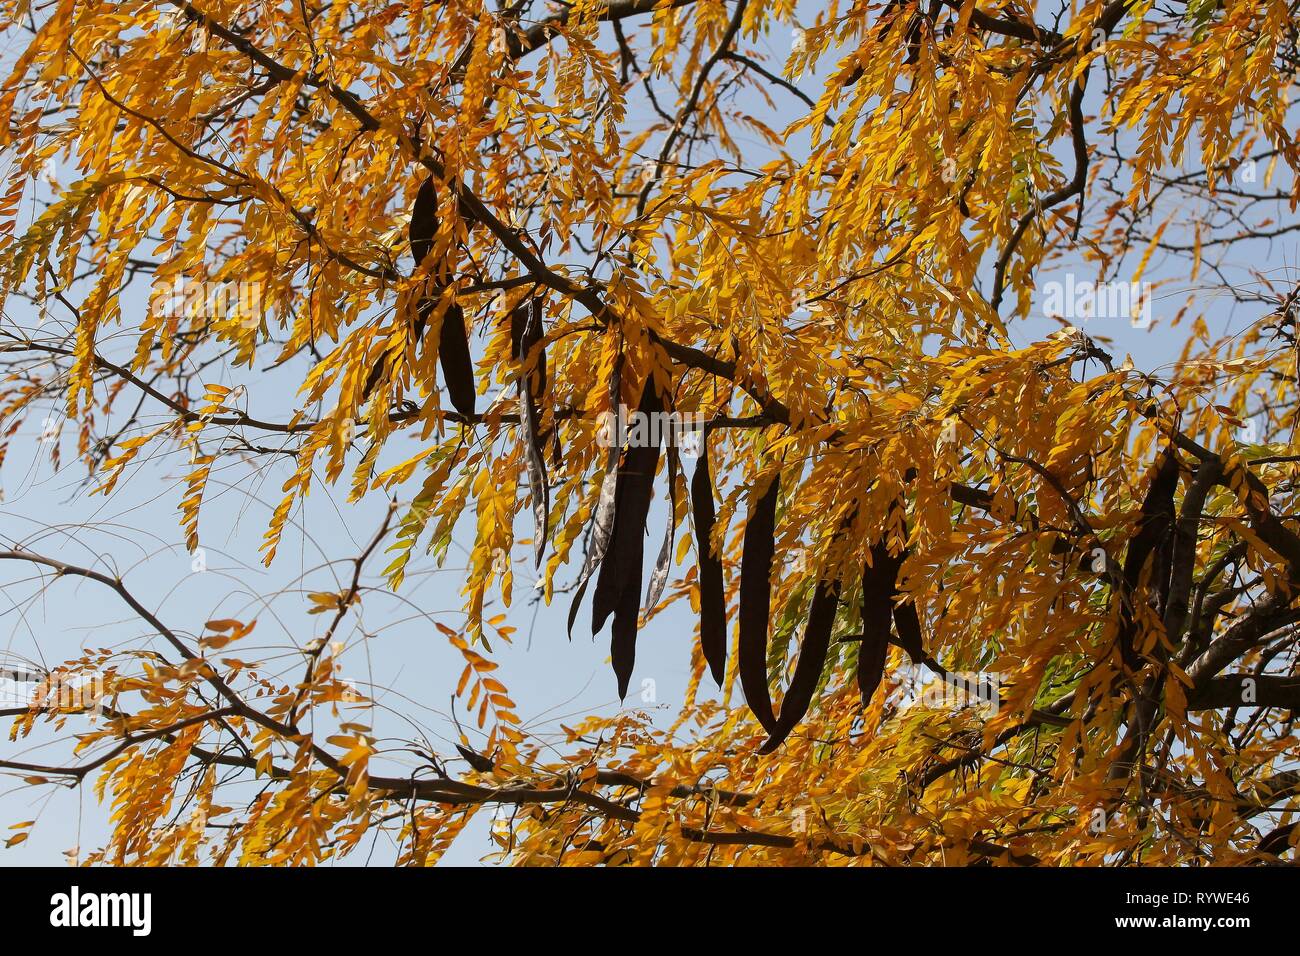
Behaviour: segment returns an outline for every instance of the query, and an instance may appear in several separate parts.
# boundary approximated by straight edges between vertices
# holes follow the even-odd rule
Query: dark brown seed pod
[[[889,643],[895,643],[906,651],[913,663],[925,663],[931,660],[925,651],[921,624],[914,603],[910,600],[900,601],[899,579],[902,567],[911,552],[905,547],[896,555],[890,552],[886,536],[883,532],[871,547],[871,564],[863,570],[862,614],[864,637],[859,656],[858,683],[864,705],[868,703],[882,679]],[[894,507],[903,507],[901,500]]]
[[[726,617],[723,569],[720,557],[713,552],[710,542],[716,518],[706,440],[692,479],[691,494],[698,557],[701,619],[700,624],[701,650],[716,683],[721,686],[725,677],[726,661]]]
[[[461,415],[471,418],[475,415],[475,402],[476,394],[473,363],[471,358],[463,311],[459,303],[451,302],[444,314],[439,335],[439,361],[452,404]]]
[[[875,631],[864,636],[859,649],[857,676],[857,682],[863,706],[867,706],[873,698],[875,692],[883,678],[886,665],[889,642],[888,631]]]
[[[864,706],[869,702],[882,678],[891,637],[893,612],[893,599],[898,567],[896,558],[889,555],[888,549],[883,541],[877,541],[871,552],[872,564],[863,568],[861,609],[863,637],[859,653],[857,680]]]
[[[519,304],[511,313],[511,335],[512,357],[517,361],[523,362],[529,370],[529,392],[535,400],[539,400],[545,391],[547,379],[547,368],[545,350],[538,348],[544,337],[542,302],[541,297],[534,297]]]
[[[484,773],[491,773],[495,768],[494,762],[489,758],[470,749],[459,744],[454,745],[459,753],[470,765],[474,770]]]
[[[839,587],[838,582],[819,581],[812,600],[809,616],[794,673],[781,705],[775,728],[759,752],[770,753],[780,745],[807,712],[824,669],[837,608]]]
[[[890,553],[887,542],[887,536],[884,532],[875,543],[872,550],[873,561],[880,562],[882,569],[886,569],[891,585],[890,608],[892,612],[895,632],[893,642],[904,649],[914,663],[924,663],[930,659],[925,651],[919,616],[911,599],[899,601],[902,594],[899,585],[903,565],[912,552],[905,545],[896,556]],[[900,498],[892,506],[893,511],[902,511],[906,504]],[[908,536],[905,520],[902,528],[904,540]],[[908,480],[914,480],[915,470],[909,469]]]
[[[410,247],[417,268],[431,252],[439,226],[438,211],[438,197],[433,177],[429,176],[420,186],[412,206],[408,235]]]
[[[385,370],[385,362],[381,356],[372,367],[362,391],[361,401],[364,402],[370,397],[378,383]]]
[[[541,432],[538,405],[545,388],[546,374],[545,352],[541,345],[544,335],[541,297],[534,297],[521,303],[511,312],[511,357],[523,365],[519,385],[519,405],[522,434],[525,442],[526,462],[530,485],[535,528],[534,547],[536,565],[540,567],[549,530],[549,490],[543,450],[546,436]]]
[[[1157,465],[1149,488],[1140,508],[1137,530],[1128,547],[1123,568],[1124,590],[1121,600],[1118,634],[1118,644],[1124,664],[1132,670],[1142,666],[1143,658],[1136,645],[1139,629],[1135,609],[1137,593],[1145,567],[1154,554],[1154,559],[1147,582],[1157,596],[1159,609],[1163,611],[1169,592],[1175,517],[1175,497],[1180,471],[1178,459],[1170,449],[1165,449]]]
[[[924,649],[923,637],[918,614],[914,605],[910,600],[895,604],[893,613],[897,644],[907,652],[913,663],[924,663],[929,659]]]
[[[618,448],[612,447],[607,450],[607,457],[588,542],[588,547],[568,615],[567,632],[570,641],[577,613],[593,574],[602,564],[612,536],[617,497],[618,471],[620,452]],[[608,385],[610,408],[618,409],[621,392],[621,374],[622,358],[620,354],[614,365]]]
[[[739,634],[738,649],[738,666],[743,691],[749,708],[769,735],[775,734],[777,725],[772,706],[766,664],[771,595],[770,577],[775,545],[775,522],[779,491],[779,474],[774,476],[764,493],[751,507],[743,539],[738,617]]]
[[[611,663],[616,677],[620,701],[625,698],[635,663],[635,647],[640,607],[640,582],[643,554],[643,543],[639,537],[633,546],[638,553],[629,556],[629,565],[635,569],[634,579],[629,582],[620,595],[613,616],[611,631]]]
[[[649,508],[653,493],[653,482],[660,455],[660,444],[654,441],[626,450],[619,469],[615,494],[614,522],[608,549],[598,575],[592,610],[592,633],[598,633],[622,599],[624,590],[633,589],[639,605],[644,535]],[[651,421],[662,409],[662,402],[652,383],[647,381],[638,410]]]
[[[412,204],[410,222],[408,228],[408,239],[412,255],[417,267],[421,265],[432,251],[440,223],[438,215],[439,197],[433,176],[429,176],[421,185]],[[466,231],[470,233],[477,225],[479,221],[471,215],[464,215]],[[464,208],[458,202],[457,207],[459,213],[465,214]]]
[[[666,455],[668,495],[668,517],[659,552],[652,570],[646,592],[644,606],[648,614],[659,602],[666,586],[671,562],[672,550],[675,539],[676,497],[677,474],[679,467],[678,449],[670,447]]]
[[[439,362],[452,404],[461,415],[472,418],[475,413],[474,373],[463,309],[454,301],[444,312],[439,335]],[[431,175],[421,184],[412,206],[408,234],[411,253],[418,268],[432,253],[439,226],[438,209],[438,194]],[[414,342],[422,340],[427,322],[442,294],[442,288],[433,288],[417,304],[417,317],[413,331]],[[440,284],[450,283],[449,270],[444,267],[434,271]]]
[[[536,407],[531,397],[524,389],[524,383],[520,380],[519,389],[520,426],[525,444],[525,461],[530,489],[530,495],[534,520],[534,549],[536,566],[540,568],[549,531],[549,512],[550,504],[548,479],[545,464],[539,443],[539,433]]]
[[[420,186],[412,205],[408,230],[408,240],[411,253],[417,267],[421,265],[432,250],[439,225],[438,208],[438,196],[433,177],[429,176]],[[421,299],[417,306],[417,315],[413,330],[413,340],[418,343],[422,338],[427,321],[435,306],[440,293],[435,291],[432,295]],[[384,370],[382,362],[376,364],[369,375],[362,394],[363,401],[371,395]]]

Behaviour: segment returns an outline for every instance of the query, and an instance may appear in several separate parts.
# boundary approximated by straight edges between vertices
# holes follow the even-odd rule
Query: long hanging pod
[[[923,646],[923,638],[919,617],[914,602],[909,598],[900,600],[903,594],[899,586],[902,566],[911,554],[910,548],[903,546],[898,555],[889,558],[893,580],[891,599],[895,632],[895,642],[905,650],[914,664],[926,663],[929,658]],[[887,552],[887,546],[882,538],[879,544],[882,552]],[[906,536],[906,524],[903,532]]]
[[[639,597],[646,520],[653,491],[653,481],[660,455],[660,447],[658,441],[648,441],[641,445],[627,449],[619,466],[615,493],[614,520],[609,545],[597,579],[592,610],[592,633],[598,633],[628,587],[636,589]],[[662,402],[651,380],[647,381],[637,410],[650,422],[662,409]]]
[[[587,552],[578,577],[567,620],[567,633],[570,640],[578,612],[592,576],[601,565],[609,545],[614,525],[617,486],[621,450],[617,442],[613,442],[607,452],[607,456],[589,536]],[[617,414],[620,407],[622,356],[615,361],[608,384],[609,404],[613,413]]]
[[[738,665],[742,688],[748,705],[762,727],[771,735],[775,735],[777,726],[771,701],[766,662],[771,595],[770,578],[775,545],[775,522],[780,483],[778,473],[772,479],[765,492],[751,507],[743,539],[738,617],[739,624]]]
[[[727,647],[724,579],[721,558],[712,550],[711,539],[716,517],[707,447],[707,431],[702,439],[700,457],[691,481],[691,498],[698,556],[700,600],[700,639],[702,652],[715,682],[721,687],[725,676]]]
[[[840,581],[819,579],[812,600],[795,670],[776,719],[776,728],[759,752],[769,753],[777,748],[806,714],[810,706],[824,669],[830,646],[830,640],[839,604]],[[835,536],[835,542],[841,541],[851,530],[857,515],[856,507],[845,519]]]
[[[897,644],[905,650],[914,664],[928,663],[928,656],[923,647],[923,637],[918,614],[913,601],[907,600],[894,604],[894,620]]]
[[[476,415],[475,405],[476,393],[473,367],[463,309],[457,302],[451,302],[444,313],[439,333],[439,362],[452,404],[461,415],[471,419]]]
[[[1134,604],[1143,571],[1149,559],[1155,555],[1148,581],[1157,594],[1162,613],[1168,598],[1171,558],[1175,517],[1175,497],[1180,471],[1179,461],[1168,447],[1162,454],[1150,486],[1140,508],[1137,532],[1129,544],[1123,568],[1125,591],[1121,598],[1118,644],[1123,662],[1131,670],[1142,666],[1144,659],[1137,647],[1139,628]]]
[[[910,551],[905,545],[897,555],[891,554],[887,541],[887,531],[883,530],[871,548],[870,564],[864,566],[862,581],[862,614],[863,636],[859,656],[857,680],[864,707],[869,702],[883,677],[889,642],[895,643],[906,651],[913,663],[924,663],[930,660],[924,649],[922,630],[915,604],[909,599],[900,600],[899,576]],[[892,507],[903,508],[901,500]]]
[[[640,605],[640,581],[641,563],[639,559],[636,564],[636,580],[623,589],[613,613],[613,622],[611,626],[611,664],[616,677],[620,701],[625,698],[635,663],[635,646]]]
[[[429,176],[421,185],[412,204],[408,229],[408,243],[416,266],[421,265],[431,252],[440,222],[438,215],[438,197],[433,177]],[[412,334],[415,341],[419,341],[438,297],[421,297],[417,304],[417,315]],[[372,369],[363,389],[363,399],[370,396],[383,373],[385,362],[379,361]]]
[[[620,699],[625,697],[635,659],[635,642],[640,606],[640,589],[644,556],[644,538],[655,473],[660,455],[660,445],[656,439],[627,450],[618,469],[615,490],[613,524],[608,547],[597,578],[592,610],[592,634],[598,633],[612,612],[614,616],[611,637],[611,658],[618,684]],[[662,410],[662,402],[652,380],[645,383],[638,410],[646,416],[642,421],[654,421],[654,416]]]
[[[625,588],[614,611],[611,629],[611,660],[618,682],[620,699],[625,697],[635,661],[635,644],[640,614],[640,589],[641,567],[638,563],[634,575]],[[671,448],[667,457],[668,518],[660,550],[646,589],[645,608],[648,614],[659,602],[667,581],[674,537],[675,501],[675,488],[677,469],[677,459]]]
[[[452,404],[461,415],[471,418],[475,415],[475,396],[474,373],[463,309],[453,300],[444,311],[439,333],[439,362]],[[408,235],[411,251],[417,266],[422,265],[432,251],[439,224],[437,212],[438,200],[434,179],[431,175],[421,186],[413,203]],[[441,296],[440,287],[436,293],[422,298],[417,307],[417,318],[413,333],[415,340],[421,339],[428,320]],[[445,266],[435,273],[438,283],[449,283],[451,278]]]
[[[666,457],[669,513],[660,549],[647,586],[644,608],[649,613],[659,602],[665,589],[670,568],[673,544],[675,540],[676,496],[676,482],[679,465],[679,457],[676,448],[670,447]]]
[[[830,637],[837,611],[839,586],[838,582],[819,581],[815,591],[795,671],[781,705],[775,728],[759,752],[770,753],[780,745],[807,712],[824,668],[830,644]]]
[[[869,703],[883,676],[891,635],[891,622],[893,615],[893,600],[899,561],[889,554],[888,548],[883,539],[874,543],[871,550],[871,563],[863,567],[861,612],[863,633],[858,662],[857,681],[864,706]]]
[[[409,245],[416,264],[418,267],[431,252],[439,226],[438,211],[438,197],[433,177],[429,176],[420,186],[412,206],[408,234]]]
[[[524,364],[528,377],[528,393],[535,401],[540,400],[546,388],[548,372],[545,348],[538,348],[544,339],[543,310],[543,299],[538,295],[522,301],[511,313],[511,351],[513,359]]]
[[[540,345],[543,337],[541,298],[533,298],[522,303],[513,310],[511,316],[512,357],[523,365],[518,385],[521,433],[525,442],[526,463],[534,523],[534,549],[536,566],[540,567],[549,533],[549,516],[550,504],[548,480],[542,448],[537,402],[544,390],[546,378],[545,351]]]

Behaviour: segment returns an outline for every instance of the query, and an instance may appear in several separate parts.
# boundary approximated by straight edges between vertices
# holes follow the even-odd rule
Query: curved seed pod
[[[476,752],[460,744],[454,746],[459,753],[470,765],[475,770],[482,773],[491,773],[495,768],[495,764],[491,759],[484,755]]]
[[[474,372],[462,306],[454,301],[447,306],[440,326],[438,359],[453,407],[462,415],[471,418],[475,415],[476,388],[474,382]],[[441,291],[431,290],[431,295],[421,298],[417,307],[417,315],[411,339],[416,343],[422,340],[427,323],[437,304]]]
[[[372,367],[362,391],[361,400],[363,403],[370,397],[378,383],[385,370],[385,360],[381,357]]]
[[[604,558],[613,530],[618,482],[618,468],[620,452],[617,446],[611,446],[608,450],[607,458],[589,537],[588,548],[568,615],[567,632],[571,641],[573,625],[591,577]],[[621,356],[612,369],[608,388],[611,408],[618,409],[621,390]]]
[[[412,206],[408,235],[409,243],[415,263],[418,267],[431,252],[439,224],[438,213],[438,197],[433,177],[429,176],[420,186]]]
[[[910,551],[906,546],[896,556],[890,553],[886,537],[883,533],[872,545],[870,567],[864,567],[862,607],[864,638],[859,654],[858,683],[864,706],[869,702],[882,678],[889,643],[895,643],[906,651],[913,663],[931,663],[931,659],[925,651],[921,624],[914,603],[909,599],[900,602],[899,576]],[[894,507],[902,507],[901,501]]]
[[[410,223],[408,229],[408,240],[415,263],[418,267],[431,252],[440,223],[438,216],[439,197],[433,176],[429,176],[421,185],[412,204]],[[464,216],[466,232],[472,231],[478,225],[478,220],[464,210],[458,202],[457,211]]]
[[[536,408],[531,397],[527,392],[521,379],[519,383],[519,407],[521,424],[526,445],[525,457],[534,523],[534,549],[536,566],[540,568],[549,532],[549,509],[550,505],[548,480],[544,461],[538,444]]]
[[[660,447],[658,441],[648,441],[643,446],[628,448],[619,469],[615,495],[614,524],[608,550],[598,576],[592,611],[592,633],[597,634],[620,601],[625,589],[632,588],[640,595],[643,543],[648,512],[653,492],[653,481],[660,455]],[[647,416],[646,421],[654,421],[653,416],[662,410],[662,402],[651,381],[647,381],[638,410]]]
[[[452,404],[461,415],[472,418],[475,413],[475,397],[474,374],[463,310],[453,301],[443,315],[439,336],[439,361]],[[433,177],[429,176],[421,185],[412,206],[408,235],[411,252],[418,268],[432,252],[439,226],[438,209],[438,196]],[[416,342],[421,340],[428,320],[441,294],[440,290],[422,299],[418,305],[413,337]],[[445,267],[440,270],[440,282],[450,281]]]
[[[770,753],[780,745],[807,712],[824,668],[830,644],[830,638],[838,604],[839,582],[819,581],[812,600],[809,616],[794,673],[781,705],[775,728],[759,752]]]
[[[1121,597],[1120,622],[1117,641],[1124,664],[1132,670],[1142,666],[1143,658],[1136,646],[1139,631],[1134,604],[1144,568],[1154,553],[1155,559],[1148,581],[1158,596],[1161,610],[1168,599],[1175,513],[1175,494],[1179,477],[1179,462],[1170,449],[1165,449],[1157,466],[1151,484],[1141,506],[1136,533],[1128,546],[1123,569],[1124,593]]]
[[[476,393],[473,364],[470,352],[463,310],[458,303],[452,302],[447,308],[442,320],[439,336],[439,361],[452,404],[461,415],[471,418],[475,415],[475,403]]]
[[[707,448],[706,444],[701,449],[699,461],[692,478],[691,495],[698,557],[701,619],[700,624],[701,649],[715,681],[720,687],[724,681],[726,664],[726,622],[724,580],[721,558],[712,551],[711,538],[716,518]]]
[[[542,300],[539,296],[520,303],[511,313],[511,335],[512,357],[516,360],[532,366],[529,375],[529,394],[538,401],[546,389],[547,375],[546,353],[543,347],[534,357],[533,352],[544,339]]]
[[[676,482],[678,468],[676,448],[669,448],[667,455],[667,477],[669,493],[669,514],[661,547],[648,584],[645,602],[645,609],[648,614],[658,603],[666,586],[675,536]]]
[[[893,614],[893,599],[897,573],[896,559],[889,555],[888,549],[883,541],[877,541],[871,549],[871,565],[863,567],[862,582],[862,605],[861,609],[863,637],[859,653],[857,680],[864,706],[869,703],[883,676],[891,634],[891,621]]]
[[[417,268],[431,252],[439,224],[438,211],[438,197],[432,175],[420,185],[412,206],[408,231],[409,245]],[[418,303],[413,339],[418,342],[422,337],[427,320],[435,302],[425,298]],[[362,401],[368,399],[377,385],[384,371],[384,361],[378,361],[372,369],[362,392]]]
[[[635,647],[640,611],[640,587],[644,556],[644,535],[650,500],[653,492],[653,479],[659,456],[659,446],[657,440],[650,449],[636,449],[653,452],[635,461],[635,467],[645,467],[644,475],[627,472],[623,504],[626,514],[616,510],[616,520],[631,519],[623,524],[625,539],[616,542],[613,557],[620,564],[615,574],[626,575],[613,615],[611,631],[611,662],[617,679],[620,700],[625,699],[635,660]],[[670,450],[668,461],[669,509],[667,531],[648,587],[646,603],[648,608],[657,603],[666,581],[673,537],[676,458]],[[641,407],[643,413],[663,407],[651,381],[647,381]],[[597,593],[599,597],[601,583],[598,578]]]
[[[779,473],[772,480],[765,492],[751,507],[743,539],[738,617],[739,626],[738,665],[742,688],[749,708],[769,735],[775,734],[776,722],[771,702],[766,661],[771,594],[770,576],[775,544],[775,522],[779,491]]]
[[[520,304],[512,313],[511,323],[512,356],[522,362],[529,371],[529,393],[534,402],[541,402],[546,390],[548,379],[548,369],[546,352],[542,344],[545,335],[543,306],[545,300],[539,295]],[[553,426],[545,431],[541,430],[541,415],[535,412],[534,416],[538,423],[536,444],[545,458],[544,450],[549,444],[551,461],[558,467],[562,460],[558,429]]]
[[[897,555],[891,555],[887,543],[887,535],[883,532],[872,548],[872,561],[880,566],[882,575],[887,574],[890,582],[890,593],[889,606],[893,618],[895,635],[892,641],[905,650],[914,663],[928,662],[929,658],[925,651],[919,617],[911,599],[900,601],[899,581],[903,565],[912,552],[905,545]],[[900,497],[892,506],[892,510],[900,511],[906,506]],[[904,540],[908,536],[905,519],[902,528]],[[908,470],[909,481],[915,477],[915,470]]]
[[[857,681],[863,707],[868,706],[884,675],[889,643],[887,633],[876,632],[865,636],[860,646],[858,662]]]
[[[570,639],[574,621],[591,576],[607,551],[614,524],[618,479],[617,470],[604,473],[594,517],[588,552],[579,576],[579,584],[569,611],[568,628]]]
[[[919,617],[914,604],[910,600],[895,605],[893,614],[897,637],[897,644],[907,652],[913,663],[927,663],[928,657],[925,651]]]
[[[542,451],[544,440],[540,432],[537,404],[545,388],[545,351],[540,346],[544,333],[542,319],[542,300],[534,297],[520,304],[511,313],[511,333],[512,357],[525,365],[518,382],[520,420],[526,448],[526,460],[535,529],[534,548],[536,565],[540,568],[549,531],[549,490],[544,457]],[[535,362],[541,372],[528,373],[529,361]]]
[[[635,646],[640,605],[640,583],[643,549],[643,543],[639,534],[633,546],[638,553],[629,558],[629,565],[635,568],[635,577],[623,589],[613,615],[611,631],[611,662],[617,681],[620,701],[625,698],[635,662]]]

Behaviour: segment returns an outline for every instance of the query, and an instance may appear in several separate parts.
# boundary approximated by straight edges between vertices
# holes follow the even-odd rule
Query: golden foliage
[[[463,628],[439,627],[466,662],[455,693],[490,741],[459,777],[428,753],[428,776],[384,776],[369,728],[343,714],[322,734],[305,718],[353,699],[322,640],[298,684],[269,680],[235,650],[253,622],[215,621],[196,645],[152,619],[179,658],[105,652],[79,663],[117,668],[104,690],[105,722],[77,744],[94,761],[37,775],[90,774],[113,809],[113,838],[90,862],[313,863],[349,852],[374,828],[397,832],[402,863],[434,863],[483,805],[518,808],[494,838],[512,863],[1243,863],[1292,852],[1294,649],[1300,534],[1295,522],[1295,295],[1259,296],[1256,320],[1219,340],[1190,297],[1186,352],[1157,376],[1120,363],[1074,326],[1028,344],[1019,333],[1044,273],[1068,255],[1102,279],[1141,282],[1163,256],[1182,253],[1196,276],[1213,248],[1282,233],[1168,200],[1189,182],[1211,212],[1231,205],[1237,168],[1258,153],[1279,203],[1294,213],[1296,23],[1282,0],[1190,3],[1181,19],[1140,0],[1084,0],[1057,24],[1025,4],[620,0],[502,9],[487,3],[63,0],[34,14],[27,0],[1,0],[6,25],[25,45],[0,93],[0,135],[9,166],[0,201],[0,278],[9,297],[76,308],[70,342],[10,338],[5,350],[62,362],[62,377],[18,371],[3,379],[0,408],[15,421],[55,394],[79,429],[78,450],[108,495],[144,452],[183,456],[182,532],[195,550],[218,436],[280,437],[294,464],[264,533],[267,564],[314,483],[346,481],[352,500],[383,493],[408,501],[379,537],[394,590],[421,548],[442,561],[455,534],[467,537]],[[490,656],[512,630],[485,610],[496,596],[509,604],[539,482],[546,481],[544,600],[614,567],[615,632],[675,604],[700,611],[700,583],[679,450],[670,446],[644,478],[672,521],[659,572],[680,574],[640,612],[642,523],[622,530],[637,478],[601,439],[600,417],[652,398],[676,414],[704,416],[733,645],[744,530],[753,496],[781,476],[775,539],[774,563],[767,668],[779,704],[789,686],[816,582],[840,582],[831,641],[808,712],[775,753],[734,690],[736,651],[729,653],[723,703],[697,698],[706,663],[696,651],[689,701],[667,731],[635,711],[581,721],[557,751],[529,737]],[[902,562],[889,601],[915,608],[931,673],[999,675],[996,708],[904,706],[896,692],[918,655],[890,649],[881,688],[864,704],[854,684],[864,625],[862,572],[876,545]],[[292,407],[255,408],[215,372],[272,366],[299,369]],[[1223,697],[1228,668],[1255,675],[1272,696],[1242,725]],[[428,253],[415,263],[410,209],[426,180],[439,197]],[[362,600],[353,587],[310,595],[311,612],[336,623]],[[511,321],[536,301],[544,322],[540,345],[521,351]],[[66,179],[31,217],[22,203],[51,161]],[[1178,458],[1176,493],[1165,506],[1153,465],[1167,450]],[[23,552],[8,553],[127,593],[122,582]],[[473,375],[473,414],[442,392],[454,375]],[[1264,389],[1266,426],[1253,442],[1238,440]],[[472,349],[470,369],[448,347],[462,313]],[[147,429],[130,409],[143,397],[168,419]],[[229,785],[220,765],[260,779],[256,790]],[[796,21],[791,55],[770,57]]]

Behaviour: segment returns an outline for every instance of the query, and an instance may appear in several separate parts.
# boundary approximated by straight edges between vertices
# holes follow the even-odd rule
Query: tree
[[[1294,230],[1294,112],[1296,7],[1282,2],[1017,4],[897,0],[816,7],[745,0],[619,0],[576,4],[141,2],[4,0],[7,35],[22,48],[0,98],[10,173],[0,213],[0,267],[11,310],[66,309],[68,335],[4,327],[6,435],[56,400],[77,429],[76,452],[107,495],[146,453],[184,464],[181,527],[195,550],[212,469],[232,456],[290,465],[263,544],[267,563],[312,486],[348,478],[351,500],[387,495],[394,503],[343,589],[311,596],[327,627],[292,677],[271,678],[240,645],[258,621],[166,622],[132,593],[131,581],[11,542],[0,557],[106,588],[154,631],[158,649],[91,650],[45,680],[37,705],[15,711],[15,736],[62,722],[88,701],[54,702],[43,693],[76,672],[101,674],[100,718],[67,763],[2,762],[34,787],[92,779],[114,806],[113,838],[90,862],[311,862],[346,853],[376,829],[392,833],[403,864],[433,862],[482,807],[514,807],[496,839],[514,863],[1252,863],[1294,856],[1300,545],[1297,505],[1295,276],[1232,282],[1233,252],[1270,255]],[[393,590],[425,549],[442,554],[454,534],[470,546],[462,627],[437,626],[466,660],[456,693],[489,738],[454,755],[425,752],[411,775],[384,772],[385,749],[338,705],[353,698],[333,661],[332,634],[363,600],[362,565],[384,551]],[[493,669],[491,645],[513,629],[485,607],[511,598],[516,560],[540,563],[546,602],[561,594],[607,628],[621,697],[634,670],[638,627],[671,605],[689,606],[701,629],[693,680],[723,682],[727,705],[692,696],[670,729],[632,710],[578,722],[561,751],[537,745]],[[1157,374],[1114,359],[1083,318],[1146,321],[1157,267],[1190,275],[1182,287],[1186,348]],[[292,371],[301,390],[288,407],[254,408],[232,378],[270,364]],[[1019,345],[1045,291],[1062,328]],[[1210,330],[1228,295],[1252,317],[1222,337]],[[1062,262],[1089,277],[1047,290],[1043,277]],[[33,185],[50,162],[69,183],[51,191]],[[604,425],[624,407],[627,449]]]

